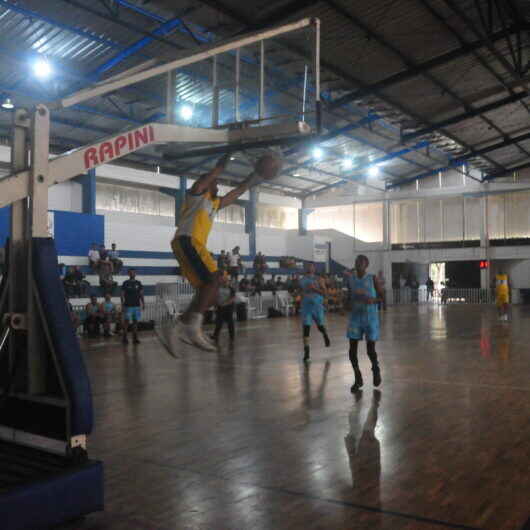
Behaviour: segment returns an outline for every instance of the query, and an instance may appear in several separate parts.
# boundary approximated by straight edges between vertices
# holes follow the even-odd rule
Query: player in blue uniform
[[[347,333],[350,343],[349,356],[355,375],[355,381],[351,389],[352,394],[356,392],[364,385],[358,362],[358,342],[365,337],[367,342],[367,353],[372,365],[373,383],[376,388],[381,384],[381,377],[375,345],[379,337],[379,318],[377,304],[384,301],[384,292],[376,276],[366,273],[369,263],[368,258],[364,255],[359,255],[355,262],[355,270],[349,279],[352,302],[352,308]]]
[[[300,281],[300,287],[302,294],[301,313],[303,324],[304,362],[310,361],[310,352],[309,339],[311,326],[314,321],[323,336],[326,348],[330,346],[330,341],[325,327],[324,306],[325,287],[320,283],[319,279],[315,274],[315,268],[314,264],[310,263],[304,276]]]

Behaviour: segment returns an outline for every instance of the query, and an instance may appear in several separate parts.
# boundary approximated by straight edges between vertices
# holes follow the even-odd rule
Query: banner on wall
[[[55,217],[54,212],[50,211],[48,211],[48,219],[47,223],[48,229],[48,233],[49,237],[54,238],[55,236]]]
[[[313,258],[314,262],[324,263],[328,261],[328,242],[320,242],[314,241]]]

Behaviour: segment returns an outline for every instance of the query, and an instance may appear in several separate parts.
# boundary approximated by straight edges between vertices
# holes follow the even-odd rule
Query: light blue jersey
[[[324,326],[324,297],[320,294],[312,290],[312,286],[319,286],[319,278],[313,275],[305,275],[300,281],[300,285],[302,292],[301,314],[304,326],[310,326],[314,321],[317,326]]]
[[[362,340],[365,335],[367,341],[377,341],[379,338],[379,318],[377,304],[367,304],[366,300],[370,298],[377,298],[377,293],[375,289],[374,276],[368,273],[360,279],[355,273],[349,280],[352,300],[352,308],[347,333],[347,337],[354,340]]]

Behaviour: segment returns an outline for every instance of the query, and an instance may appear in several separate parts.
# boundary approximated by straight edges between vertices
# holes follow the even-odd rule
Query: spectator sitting
[[[110,337],[111,335],[110,328],[112,323],[116,321],[116,305],[112,302],[111,295],[106,293],[104,302],[100,306],[101,319],[104,331],[104,337]]]
[[[77,285],[78,291],[80,296],[86,296],[89,286],[90,288],[90,284],[86,279],[85,281],[85,276],[81,271],[78,266],[74,266],[74,276],[77,283]]]
[[[250,288],[250,283],[246,276],[239,281],[239,291],[243,292],[241,293],[246,293],[248,292]]]
[[[108,250],[108,254],[113,266],[113,273],[118,275],[120,271],[123,266],[123,262],[119,258],[119,252],[116,248],[116,244],[112,243],[110,252]]]
[[[79,328],[80,322],[79,316],[74,310],[72,305],[69,301],[67,305],[69,314],[71,320],[73,329],[77,336],[77,329]]]
[[[76,278],[75,271],[75,267],[72,266],[68,267],[63,279],[63,284],[65,292],[67,297],[80,296],[79,284]]]
[[[225,250],[221,250],[217,260],[217,265],[219,270],[223,271],[226,269],[226,265],[227,261],[226,260],[227,256],[225,252]]]
[[[91,248],[88,253],[88,256],[89,264],[93,271],[97,271],[98,267],[99,267],[100,257],[100,253],[97,247],[96,243],[93,243]]]
[[[99,249],[100,257],[101,260],[105,260],[108,256],[108,250],[106,249],[104,244],[101,244]]]
[[[94,336],[99,334],[100,330],[101,318],[100,307],[97,301],[97,296],[91,296],[90,302],[86,305],[85,309],[86,313],[86,317],[84,323],[84,329],[86,333],[90,336]]]
[[[276,278],[275,285],[275,289],[278,290],[283,290],[284,288],[284,284],[280,276],[277,276]]]
[[[110,294],[112,295],[114,288],[117,284],[113,280],[112,272],[113,268],[112,262],[111,262],[109,256],[105,259],[100,261],[99,272],[100,285],[103,291],[103,295]]]
[[[59,263],[58,266],[59,276],[61,280],[62,281],[63,281],[67,271],[67,268],[65,264],[63,263]]]
[[[251,283],[253,294],[260,295],[261,295],[261,293],[264,288],[264,281],[262,276],[260,273],[256,273],[254,277],[252,278]]]
[[[270,279],[265,282],[264,289],[262,290],[266,291],[270,291],[274,292],[275,290],[275,284],[273,280],[274,279]]]

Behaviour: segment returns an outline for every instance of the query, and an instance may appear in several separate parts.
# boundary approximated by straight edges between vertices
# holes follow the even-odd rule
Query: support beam
[[[461,47],[431,59],[374,83],[345,95],[328,104],[327,109],[332,110],[343,106],[355,100],[388,88],[397,84],[418,76],[437,67],[469,54],[485,46],[486,46],[487,39],[480,39],[470,43],[464,43]],[[495,42],[517,32],[519,27],[511,27],[509,29],[497,32],[490,36],[490,41]],[[530,29],[530,24],[525,25]]]
[[[308,227],[308,218],[311,213],[314,212],[314,209],[308,208],[305,207],[305,199],[302,199],[301,207],[298,211],[298,231],[301,236],[307,235]]]
[[[137,52],[144,48],[152,42],[155,38],[146,36],[140,39],[128,47],[118,53],[94,70],[90,75],[91,78],[97,79],[106,72],[119,64],[129,57],[137,54]],[[170,34],[175,29],[183,24],[181,18],[177,17],[170,20],[162,24],[151,33],[157,36],[162,36]]]
[[[466,154],[452,160],[450,164],[443,167],[439,167],[412,177],[395,181],[386,186],[387,189],[392,189],[408,183],[423,179],[433,175],[441,171],[446,171],[464,163],[465,161],[491,152],[517,143],[525,141],[530,139],[530,132],[513,138],[507,137],[505,140],[478,150],[474,150]],[[499,174],[504,174],[508,170],[504,168]]]
[[[420,129],[414,132],[402,135],[402,140],[404,143],[448,126],[456,124],[466,120],[507,105],[521,100],[529,96],[529,93],[525,90],[524,92],[516,93],[507,97],[492,103],[475,108],[472,110],[432,124],[431,126]]]
[[[256,234],[257,214],[258,192],[255,187],[249,190],[249,200],[246,205],[245,210],[245,231],[249,237],[249,254],[252,259],[256,256]]]
[[[178,226],[180,219],[180,214],[183,206],[185,202],[187,190],[187,178],[184,176],[179,176],[179,188],[175,197],[175,226]]]
[[[82,188],[82,212],[86,214],[96,214],[96,178],[95,169],[91,169],[85,174],[81,176],[78,180],[81,184]]]

